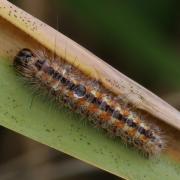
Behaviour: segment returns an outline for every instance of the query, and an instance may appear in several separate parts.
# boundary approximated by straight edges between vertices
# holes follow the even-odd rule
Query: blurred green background
[[[102,0],[95,1],[75,0],[12,0],[13,3],[61,32],[70,38],[82,45],[126,75],[152,91],[180,110],[180,55],[179,51],[180,45],[180,25],[179,21],[180,17],[180,1],[174,0],[153,0],[149,1],[139,0],[120,1],[114,0],[110,1]],[[86,167],[90,170],[77,171],[68,176],[53,176],[53,172],[49,167],[49,176],[41,177],[43,174],[36,175],[33,170],[34,166],[28,166],[31,158],[27,161],[26,153],[34,152],[34,146],[38,146],[44,154],[45,159],[50,156],[46,163],[49,163],[54,165],[52,159],[56,160],[57,167],[61,172],[64,162],[69,161],[74,163],[75,160],[58,152],[54,151],[49,148],[29,140],[18,135],[12,135],[12,133],[2,128],[1,145],[0,151],[3,156],[0,160],[1,167],[6,167],[8,162],[10,165],[8,166],[13,168],[12,162],[16,159],[24,157],[24,164],[20,169],[16,168],[17,173],[9,177],[13,179],[27,179],[32,176],[39,179],[96,179],[100,178],[109,179],[119,179],[109,174],[87,165],[80,163],[79,168]],[[9,136],[15,141],[21,144],[13,150],[11,145],[7,144]],[[30,175],[26,175],[22,176],[22,167],[25,168]],[[9,172],[9,168],[4,168],[3,173]],[[72,165],[65,167],[69,170]],[[35,156],[38,156],[39,151]],[[1,179],[2,174],[0,173]],[[20,167],[15,165],[13,166]]]

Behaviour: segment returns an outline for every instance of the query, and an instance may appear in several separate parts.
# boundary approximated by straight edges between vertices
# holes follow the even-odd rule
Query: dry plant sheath
[[[54,94],[58,93],[61,101],[65,102],[64,96],[68,94],[67,101],[68,105],[77,107],[77,111],[82,111],[88,116],[94,116],[100,126],[118,136],[120,136],[128,142],[149,155],[159,153],[164,146],[164,143],[158,128],[154,128],[155,126],[150,125],[139,116],[136,110],[141,109],[162,121],[180,130],[180,113],[161,99],[121,73],[65,36],[28,14],[4,0],[0,0],[0,15],[2,19],[4,19],[12,24],[21,31],[25,32],[29,36],[29,41],[23,40],[15,50],[13,43],[12,44],[13,51],[10,51],[10,56],[15,57],[16,56],[14,64],[17,69],[21,68],[20,71],[21,73],[35,82],[40,81],[47,89],[51,89]],[[41,53],[44,48],[52,54],[56,54],[57,59],[47,58],[45,54],[41,54],[32,49],[38,49]],[[128,104],[117,98],[118,97],[125,97]],[[4,53],[3,48],[0,51],[1,55]],[[29,48],[24,51],[23,48]],[[29,57],[25,58],[28,53]],[[63,90],[60,94],[61,87]],[[92,99],[88,97],[92,95]],[[71,84],[69,88],[69,83]]]

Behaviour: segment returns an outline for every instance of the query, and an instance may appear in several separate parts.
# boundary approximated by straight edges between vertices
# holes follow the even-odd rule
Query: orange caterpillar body
[[[159,154],[161,152],[165,145],[164,141],[158,128],[154,128],[144,121],[142,119],[134,109],[131,105],[126,105],[113,93],[109,90],[104,87],[101,83],[89,77],[79,70],[72,65],[69,64],[62,59],[49,58],[41,52],[37,52],[26,49],[22,49],[17,55],[14,59],[14,66],[17,71],[24,77],[29,81],[38,86],[42,87],[50,94],[55,97],[56,101],[88,117],[95,124],[104,129],[108,132],[115,136],[120,137],[124,142],[132,145],[141,151],[148,156]]]

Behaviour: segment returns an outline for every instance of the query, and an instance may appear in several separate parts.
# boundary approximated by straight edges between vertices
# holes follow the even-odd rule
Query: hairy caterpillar
[[[88,117],[95,124],[104,129],[108,132],[113,135],[121,138],[124,142],[132,145],[142,152],[148,156],[159,154],[165,146],[165,143],[158,128],[154,128],[141,118],[136,111],[132,107],[132,105],[128,105],[119,100],[117,96],[109,90],[104,87],[100,82],[89,77],[72,65],[68,63],[61,58],[50,58],[40,51],[32,51],[28,49],[21,49],[14,59],[14,66],[17,71],[28,81],[38,86],[41,86],[46,91],[54,97],[56,101]]]

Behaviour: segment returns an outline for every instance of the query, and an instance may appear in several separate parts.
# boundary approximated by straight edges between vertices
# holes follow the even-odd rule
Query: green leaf
[[[180,179],[180,164],[173,161],[165,155],[159,158],[151,159],[147,159],[137,152],[132,148],[124,146],[121,141],[109,138],[101,131],[94,128],[84,119],[82,119],[80,115],[77,115],[61,108],[57,108],[43,98],[33,94],[28,87],[24,85],[15,72],[10,61],[6,60],[0,59],[0,97],[1,101],[0,110],[0,123],[1,125],[24,135],[44,144],[68,154],[119,176],[130,179]]]

